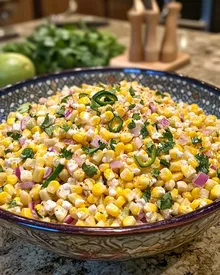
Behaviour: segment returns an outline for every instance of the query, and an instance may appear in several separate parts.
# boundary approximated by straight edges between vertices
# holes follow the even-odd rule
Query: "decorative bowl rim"
[[[11,221],[30,228],[35,229],[57,233],[65,233],[79,235],[93,235],[98,236],[135,234],[140,233],[147,233],[164,230],[171,228],[174,228],[189,224],[208,215],[217,211],[220,207],[220,200],[217,200],[212,203],[190,213],[171,218],[172,219],[165,220],[147,224],[123,227],[97,227],[75,226],[45,222],[26,218],[16,215],[6,210],[0,209],[0,219]],[[147,69],[116,67],[93,67],[91,68],[78,68],[56,73],[48,74],[42,76],[38,76],[28,80],[17,83],[14,85],[9,85],[0,90],[0,95],[9,93],[24,86],[34,84],[38,82],[43,82],[49,79],[53,79],[55,77],[59,77],[71,75],[77,75],[78,73],[107,72],[123,72],[127,73],[156,75],[161,76],[165,76],[185,81],[210,90],[217,95],[220,96],[220,89],[208,83],[180,74]]]

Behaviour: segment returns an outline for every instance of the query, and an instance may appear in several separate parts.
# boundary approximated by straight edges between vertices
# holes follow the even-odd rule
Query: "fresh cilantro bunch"
[[[120,45],[112,35],[93,29],[89,29],[85,27],[81,29],[77,29],[76,27],[69,28],[61,27],[57,27],[53,24],[49,23],[41,26],[30,36],[23,42],[19,43],[12,43],[8,44],[1,49],[5,52],[13,52],[22,54],[30,58],[33,62],[35,66],[37,74],[41,74],[58,71],[71,68],[78,67],[103,66],[108,65],[111,58],[121,54],[124,50],[124,46]]]

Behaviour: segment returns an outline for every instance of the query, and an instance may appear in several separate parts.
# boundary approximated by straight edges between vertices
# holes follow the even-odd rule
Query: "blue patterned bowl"
[[[175,248],[187,242],[189,242],[202,232],[207,229],[218,221],[220,217],[220,201],[216,201],[211,204],[191,213],[155,223],[136,226],[115,228],[82,227],[52,224],[24,218],[13,214],[4,210],[0,210],[1,226],[17,236],[22,237],[33,243],[53,251],[63,256],[86,260],[125,260],[140,257],[149,256]],[[196,103],[208,113],[213,113],[220,118],[220,90],[212,86],[193,79],[173,74],[158,71],[134,69],[127,69],[101,68],[99,69],[91,69],[70,71],[37,78],[6,88],[0,92],[0,121],[5,119],[10,110],[14,110],[21,104],[25,102],[37,102],[41,97],[50,96],[58,89],[62,89],[65,85],[70,86],[74,84],[79,86],[83,83],[88,83],[93,84],[98,82],[109,83],[113,84],[124,79],[131,81],[136,80],[142,84],[161,91],[168,91],[175,100],[191,103]]]

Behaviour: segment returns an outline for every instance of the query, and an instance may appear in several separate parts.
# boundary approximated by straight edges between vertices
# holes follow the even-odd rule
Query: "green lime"
[[[7,86],[5,85],[11,84],[31,78],[35,76],[35,69],[34,65],[30,59],[23,55],[14,53],[1,53],[0,56],[0,87]]]

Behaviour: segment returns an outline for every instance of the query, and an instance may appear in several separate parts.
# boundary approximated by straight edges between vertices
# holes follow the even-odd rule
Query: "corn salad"
[[[191,212],[220,198],[220,155],[219,151],[220,139],[219,135],[220,121],[213,115],[207,115],[195,104],[175,103],[168,94],[152,90],[137,83],[123,81],[113,86],[101,84],[67,88],[48,98],[41,98],[39,104],[26,103],[20,106],[16,112],[10,112],[6,122],[0,124],[0,207],[23,217],[49,222],[81,226],[115,227],[136,225],[155,222]]]

